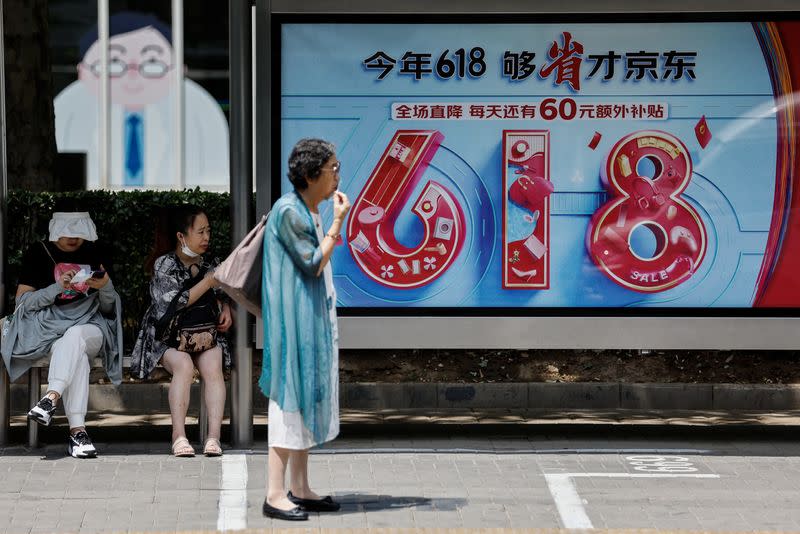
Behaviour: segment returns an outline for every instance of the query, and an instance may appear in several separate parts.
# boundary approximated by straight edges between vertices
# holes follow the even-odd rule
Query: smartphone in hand
[[[97,279],[101,279],[106,275],[106,271],[104,270],[96,270],[98,271],[93,271],[91,275],[91,278]]]

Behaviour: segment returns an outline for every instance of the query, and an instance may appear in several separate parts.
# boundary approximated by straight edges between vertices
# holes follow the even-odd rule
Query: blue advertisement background
[[[354,201],[397,129],[437,129],[445,138],[411,198],[415,199],[428,180],[437,180],[452,190],[464,208],[467,223],[467,240],[454,265],[434,283],[412,290],[390,289],[372,281],[356,265],[347,246],[338,246],[332,259],[339,306],[555,307],[706,306],[750,307],[772,217],[777,138],[772,89],[761,51],[750,23],[689,23],[677,24],[408,25],[286,24],[282,26],[281,97],[281,133],[282,191],[291,190],[286,175],[286,160],[293,144],[302,137],[322,137],[335,143],[342,163],[341,189]],[[708,251],[698,271],[685,283],[661,293],[643,294],[620,287],[595,267],[586,250],[585,236],[590,217],[608,198],[599,178],[605,156],[614,143],[628,133],[645,129],[664,130],[680,138],[688,148],[695,168],[684,197],[699,211],[708,233]],[[550,290],[503,290],[501,280],[502,212],[502,131],[511,129],[545,129],[550,131],[550,177],[556,188],[550,199]],[[535,76],[515,83],[501,76],[503,51],[535,51],[537,67],[546,62],[548,47],[566,30],[585,47],[585,55],[647,51],[697,51],[696,80],[624,80],[624,67],[618,63],[616,77],[602,82],[602,73],[585,80],[589,66],[584,60],[580,92]],[[391,121],[390,108],[394,102],[527,102],[551,96],[575,98],[576,102],[630,103],[659,101],[669,105],[669,121],[622,120],[590,121],[499,120],[495,121]],[[378,71],[364,69],[362,61],[379,49],[398,60],[407,51],[433,53],[433,62],[445,49],[470,48],[481,45],[486,51],[487,73],[481,77],[443,80],[429,74],[419,81],[397,74],[398,66],[383,80],[376,81]],[[420,222],[406,209],[394,230],[401,243],[415,246]],[[704,151],[695,139],[694,126],[704,114],[714,137]],[[586,146],[596,129],[604,136],[595,151]],[[330,221],[331,205],[325,202],[320,213]]]

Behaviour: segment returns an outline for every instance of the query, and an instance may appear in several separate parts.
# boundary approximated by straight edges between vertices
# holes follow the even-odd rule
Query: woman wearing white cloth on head
[[[49,241],[34,242],[23,255],[14,314],[7,319],[2,338],[1,352],[12,380],[18,378],[39,359],[50,356],[47,393],[28,413],[28,418],[48,426],[61,400],[69,423],[68,454],[78,458],[96,457],[96,451],[86,431],[85,423],[88,401],[90,359],[101,355],[105,361],[106,372],[113,383],[120,384],[122,363],[122,331],[120,299],[107,272],[110,264],[96,244],[97,237],[95,225],[87,212],[54,212],[49,225]]]

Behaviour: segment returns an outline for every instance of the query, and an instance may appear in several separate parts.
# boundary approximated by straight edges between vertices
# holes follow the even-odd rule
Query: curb
[[[485,383],[481,384],[437,383],[340,383],[340,407],[344,409],[363,410],[533,409],[616,410],[750,410],[777,411],[800,410],[800,385],[647,383]],[[89,410],[98,410],[110,413],[168,413],[168,383],[125,383],[117,388],[108,384],[94,384],[90,387]],[[26,384],[12,384],[11,389],[11,414],[25,413],[28,409]],[[267,402],[255,384],[253,390],[253,412],[266,411]],[[191,394],[191,406],[199,406],[199,384],[193,384]],[[229,401],[226,405],[226,415],[229,408]]]
[[[342,408],[369,410],[394,409],[455,409],[472,408],[610,410],[618,409],[639,410],[752,410],[779,411],[800,409],[800,385],[723,384],[607,383],[537,383],[441,384],[404,383],[400,384],[363,383],[342,384]]]

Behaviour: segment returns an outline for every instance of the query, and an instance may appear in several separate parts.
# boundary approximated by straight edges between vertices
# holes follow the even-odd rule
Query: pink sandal
[[[195,457],[195,451],[186,437],[179,437],[173,442],[172,447],[172,452],[175,457]]]
[[[223,453],[219,439],[215,438],[207,438],[204,448],[203,453],[206,457],[215,457],[222,456]]]

